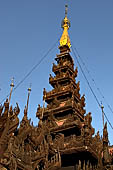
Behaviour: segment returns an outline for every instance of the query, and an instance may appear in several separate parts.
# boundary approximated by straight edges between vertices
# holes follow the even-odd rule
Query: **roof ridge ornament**
[[[68,46],[70,49],[71,45],[70,39],[68,34],[68,30],[70,26],[70,22],[68,18],[67,17],[68,5],[65,5],[65,17],[62,22],[61,25],[62,29],[63,27],[63,31],[60,41],[60,47],[67,46]]]

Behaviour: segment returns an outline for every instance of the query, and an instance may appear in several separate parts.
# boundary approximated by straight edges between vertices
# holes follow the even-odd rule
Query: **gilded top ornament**
[[[71,45],[70,39],[68,34],[68,30],[70,26],[70,22],[68,18],[67,17],[67,13],[68,7],[69,6],[65,5],[65,17],[61,24],[61,26],[63,29],[63,33],[60,40],[60,45],[61,47],[67,45],[70,49]]]

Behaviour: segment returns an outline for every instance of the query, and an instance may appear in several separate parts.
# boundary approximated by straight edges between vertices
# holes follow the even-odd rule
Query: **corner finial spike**
[[[9,103],[10,103],[12,92],[14,85],[14,76],[11,80],[11,85],[10,83],[11,89],[9,99]]]
[[[13,87],[14,87],[14,77],[11,78],[11,82],[10,86]]]
[[[27,116],[28,110],[29,100],[31,89],[31,83],[29,89],[28,87],[28,92],[27,105],[25,105],[24,112],[24,120],[27,120]]]
[[[30,86],[28,89],[28,93],[27,104],[27,112],[28,110],[29,98],[31,90],[31,83]]]
[[[103,127],[104,130],[104,107],[102,103],[101,101],[101,103],[102,115]]]
[[[31,91],[31,83],[30,86],[28,89],[28,93],[32,92]]]

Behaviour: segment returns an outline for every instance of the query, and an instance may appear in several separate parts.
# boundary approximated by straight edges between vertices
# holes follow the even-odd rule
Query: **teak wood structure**
[[[63,32],[62,36],[60,40],[60,47],[59,45],[60,52],[55,59],[57,64],[53,64],[52,71],[54,72],[55,76],[50,75],[49,82],[53,88],[52,90],[48,92],[44,88],[43,94],[43,98],[47,105],[46,107],[42,107],[38,105],[36,116],[39,120],[38,126],[36,128],[27,117],[29,97],[31,88],[29,90],[27,104],[24,110],[24,116],[18,128],[19,122],[18,115],[20,111],[18,104],[14,109],[10,105],[11,94],[9,99],[7,99],[4,104],[0,106],[0,170],[108,170],[106,169],[112,170],[113,168],[112,164],[113,160],[112,154],[109,153],[108,139],[107,124],[105,123],[103,131],[103,138],[100,138],[99,132],[94,136],[95,131],[91,124],[92,120],[91,113],[86,114],[85,105],[85,96],[80,96],[80,82],[76,82],[77,72],[78,74],[78,68],[74,69],[74,63],[72,58],[70,54],[70,49],[71,45],[68,33],[68,30],[70,26],[70,22],[67,17],[67,7],[66,5],[65,17],[62,23]]]

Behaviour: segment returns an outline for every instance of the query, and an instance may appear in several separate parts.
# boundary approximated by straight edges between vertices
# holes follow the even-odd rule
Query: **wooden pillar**
[[[86,170],[89,170],[89,161],[88,161],[86,166]]]
[[[90,162],[89,170],[92,170],[92,164]]]
[[[81,160],[79,160],[78,170],[81,170],[82,166],[81,168]]]

